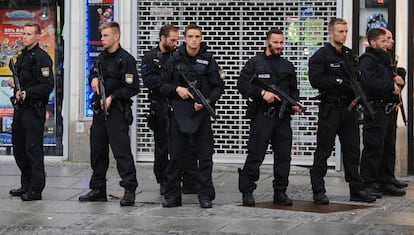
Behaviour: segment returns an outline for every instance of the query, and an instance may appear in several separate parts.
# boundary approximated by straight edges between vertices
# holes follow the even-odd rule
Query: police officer
[[[218,66],[211,54],[207,52],[207,46],[202,43],[202,31],[199,26],[191,24],[186,27],[184,34],[184,42],[178,49],[170,59],[167,64],[167,72],[163,82],[160,88],[161,93],[169,98],[172,111],[170,119],[170,130],[169,137],[170,159],[166,170],[167,180],[167,188],[165,194],[165,198],[164,207],[176,207],[182,205],[181,196],[180,180],[184,162],[188,160],[188,154],[185,154],[188,148],[190,138],[192,138],[194,147],[195,155],[199,162],[199,178],[200,190],[198,196],[201,208],[211,208],[215,196],[215,192],[212,180],[212,173],[213,137],[210,114],[206,109],[197,96],[191,93],[185,78],[199,90],[211,106],[215,104],[223,92],[224,86],[223,82],[220,78]]]
[[[162,75],[165,68],[165,64],[172,54],[176,47],[179,35],[178,28],[173,25],[164,25],[160,30],[159,34],[160,40],[158,46],[152,49],[145,54],[142,60],[141,72],[144,84],[150,91],[149,96],[151,104],[150,105],[150,114],[148,118],[148,122],[149,126],[154,132],[155,151],[154,156],[154,163],[153,170],[157,181],[160,185],[160,194],[164,195],[166,187],[167,178],[165,172],[168,160],[168,106],[166,98],[161,95],[159,89],[160,85],[162,82]],[[198,193],[197,164],[197,159],[193,157],[189,158],[186,162],[183,171],[183,193]],[[194,152],[190,150],[186,152],[190,154]]]
[[[276,28],[267,31],[265,44],[266,48],[264,53],[260,53],[248,61],[242,70],[237,85],[242,96],[253,101],[248,103],[248,113],[251,119],[248,146],[248,154],[243,169],[239,169],[239,189],[242,194],[243,205],[248,206],[254,206],[255,204],[253,193],[257,186],[255,183],[259,178],[259,169],[264,159],[269,140],[272,145],[274,157],[274,174],[273,185],[274,195],[273,202],[277,204],[286,205],[292,205],[292,200],[286,195],[286,191],[288,184],[288,178],[290,169],[292,138],[292,132],[290,124],[291,114],[300,111],[299,106],[288,106],[285,111],[282,108],[281,98],[276,94],[254,85],[251,81],[254,76],[270,86],[277,86],[290,96],[297,101],[299,100],[299,92],[297,86],[296,74],[293,64],[287,60],[281,57],[284,45],[284,36],[282,31]]]
[[[396,157],[395,146],[396,140],[397,116],[397,112],[392,112],[389,114],[393,116],[394,121],[389,123],[391,125],[388,130],[387,135],[390,139],[387,138],[387,142],[391,141],[389,147],[384,148],[384,158],[381,164],[379,172],[379,177],[383,177],[389,182],[390,182],[396,187],[400,189],[408,187],[407,183],[397,180],[394,173],[395,171],[395,161]],[[393,55],[392,50],[394,46],[394,41],[393,36],[391,31],[385,28],[383,28],[386,32],[387,46],[387,50],[391,57],[392,65],[394,71],[393,72],[401,76],[402,79],[405,79],[406,71],[405,69],[400,67],[396,67],[398,62]],[[390,188],[388,187],[381,187],[386,195]],[[391,187],[391,193],[394,191]]]
[[[107,201],[106,190],[106,173],[108,169],[109,161],[109,145],[110,145],[115,159],[117,163],[117,168],[121,179],[120,186],[124,188],[125,192],[123,198],[120,202],[120,206],[130,206],[134,205],[135,199],[135,191],[138,185],[136,175],[136,171],[130,145],[129,126],[132,122],[131,97],[137,94],[139,90],[139,84],[136,66],[136,59],[120,46],[120,28],[118,22],[108,22],[98,27],[101,31],[101,38],[102,44],[105,49],[97,58],[90,73],[89,80],[89,84],[95,93],[92,104],[94,111],[90,140],[91,148],[91,165],[93,172],[91,177],[89,186],[91,191],[86,194],[79,197],[79,201]],[[103,105],[105,105],[102,99],[102,91],[99,87],[99,73],[104,81],[108,114],[105,114]]]
[[[15,196],[20,196],[23,201],[42,200],[42,192],[45,186],[44,152],[43,151],[43,135],[46,116],[46,106],[48,102],[49,95],[52,91],[54,86],[54,77],[52,71],[52,61],[49,55],[45,51],[40,48],[38,41],[41,34],[41,29],[39,24],[30,22],[23,25],[23,42],[24,48],[18,57],[15,66],[20,85],[21,90],[17,90],[13,78],[9,78],[9,85],[14,88],[14,98],[11,100],[14,105],[14,113],[12,127],[12,140],[14,156],[17,164],[21,172],[21,188],[9,190],[10,195]]]
[[[338,135],[341,143],[346,181],[350,184],[350,201],[373,202],[377,199],[368,191],[364,187],[364,182],[359,173],[360,147],[360,142],[358,120],[358,114],[356,110],[347,111],[348,106],[355,97],[353,90],[350,84],[349,79],[345,74],[344,69],[344,65],[352,74],[356,74],[356,64],[351,49],[343,45],[346,41],[348,29],[346,20],[338,18],[334,18],[329,23],[328,27],[330,39],[328,44],[316,51],[309,61],[309,77],[312,87],[318,89],[320,94],[320,100],[318,118],[317,145],[314,155],[314,161],[312,166],[310,172],[314,203],[321,204],[329,204],[329,200],[326,194],[324,179],[327,171],[327,160],[331,154],[334,144],[336,135]]]
[[[375,190],[377,182],[381,193],[394,196],[401,196],[405,195],[405,191],[398,188],[394,185],[393,170],[394,164],[390,163],[395,157],[396,120],[397,112],[397,106],[401,90],[401,86],[405,84],[403,78],[394,71],[393,60],[388,52],[390,43],[387,38],[385,29],[375,28],[367,31],[367,37],[370,47],[366,47],[366,51],[360,58],[359,66],[361,73],[361,85],[365,92],[367,97],[371,102],[375,112],[374,118],[366,117],[364,121],[363,132],[363,138],[364,146],[361,161],[361,175],[365,180],[371,190]]]

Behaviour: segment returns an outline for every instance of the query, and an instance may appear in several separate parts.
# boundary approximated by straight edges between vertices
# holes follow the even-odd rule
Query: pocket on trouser
[[[133,121],[133,116],[131,107],[127,107],[125,110],[124,115],[125,120],[128,125],[131,125]]]

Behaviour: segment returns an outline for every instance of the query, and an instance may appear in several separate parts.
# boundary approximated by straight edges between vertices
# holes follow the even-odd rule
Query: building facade
[[[203,27],[203,40],[207,42],[219,65],[225,72],[225,92],[218,104],[216,111],[220,117],[213,125],[215,140],[215,153],[213,158],[215,162],[241,163],[245,160],[248,135],[248,120],[244,118],[246,105],[236,88],[238,74],[248,59],[264,49],[265,32],[272,27],[280,27],[285,33],[285,49],[284,56],[294,63],[298,77],[301,100],[307,107],[306,114],[295,115],[292,120],[293,138],[292,165],[311,165],[316,144],[317,101],[313,99],[317,94],[317,90],[312,89],[307,79],[307,63],[310,56],[328,40],[327,24],[331,17],[344,17],[349,23],[348,46],[361,45],[358,49],[359,54],[363,52],[364,34],[367,22],[367,17],[375,13],[382,13],[385,19],[395,31],[396,45],[396,52],[399,56],[399,66],[408,68],[409,53],[408,48],[408,28],[413,26],[407,21],[409,12],[408,2],[403,0],[383,1],[355,0],[351,1],[339,0],[215,0],[176,0],[172,1],[160,0],[75,0],[64,2],[64,25],[62,34],[64,45],[64,80],[62,153],[59,158],[77,161],[89,161],[89,130],[91,123],[87,100],[88,92],[85,83],[88,71],[88,60],[97,53],[91,49],[92,37],[99,37],[98,32],[92,30],[91,23],[104,13],[110,12],[112,19],[121,23],[121,45],[135,56],[139,63],[144,53],[158,43],[158,31],[163,24],[170,23],[177,25],[182,33],[186,24],[195,23]],[[141,82],[142,91],[134,101],[135,120],[130,129],[132,145],[136,161],[153,161],[153,140],[152,132],[146,125],[144,115],[148,110],[147,91]],[[412,122],[407,129],[399,119],[397,149],[398,156],[397,165],[399,175],[406,175],[409,168],[410,150],[408,129],[412,127]],[[335,148],[329,163],[337,169],[341,169],[340,148],[339,143]],[[406,110],[412,115],[412,101],[407,99]],[[272,163],[270,147],[265,163]],[[408,97],[413,88],[404,90],[404,97]],[[393,10],[394,14],[389,14],[389,9]]]

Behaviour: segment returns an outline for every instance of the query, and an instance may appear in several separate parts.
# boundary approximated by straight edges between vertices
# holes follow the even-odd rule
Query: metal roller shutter
[[[310,87],[307,75],[309,57],[320,47],[328,41],[327,24],[330,19],[336,16],[337,8],[337,1],[325,0],[262,0],[258,1],[224,0],[205,0],[201,1],[189,0],[171,0],[167,1],[155,0],[138,0],[137,5],[137,46],[138,58],[142,57],[145,52],[157,45],[159,29],[163,24],[170,23],[177,25],[180,29],[180,35],[188,23],[195,23],[201,26],[203,30],[203,39],[210,46],[210,50],[219,64],[225,71],[225,93],[218,103],[216,112],[220,115],[220,119],[213,123],[215,143],[215,154],[213,158],[215,162],[244,162],[249,129],[248,120],[243,117],[246,108],[245,101],[237,91],[236,84],[239,73],[246,61],[264,48],[265,33],[272,27],[280,27],[285,33],[285,45],[284,56],[295,64],[302,101],[309,108],[305,114],[293,116],[292,125],[293,133],[292,164],[299,165],[311,165],[316,144],[317,116],[318,111],[316,101],[312,99],[318,92]],[[137,161],[153,161],[153,140],[152,131],[148,129],[143,114],[148,110],[147,91],[144,87],[138,97],[137,115]],[[272,163],[271,151],[269,147],[265,163]],[[329,162],[330,166],[335,162],[332,156]]]

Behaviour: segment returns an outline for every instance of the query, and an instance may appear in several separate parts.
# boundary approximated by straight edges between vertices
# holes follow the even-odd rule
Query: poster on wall
[[[88,118],[93,116],[93,112],[90,105],[93,94],[93,92],[89,85],[88,79],[89,73],[93,63],[96,58],[104,49],[100,40],[101,36],[99,29],[99,26],[106,22],[113,21],[113,0],[87,0],[86,19],[87,25],[85,35],[86,35],[85,62],[85,80],[84,85],[85,89],[84,100],[84,117],[88,117]]]
[[[2,9],[0,12],[1,17],[0,32],[0,105],[0,146],[11,146],[11,125],[13,118],[13,109],[9,98],[13,95],[13,91],[8,87],[7,83],[9,78],[12,74],[8,66],[10,58],[16,58],[18,53],[23,49],[23,31],[22,26],[28,22],[35,22],[39,24],[42,30],[39,42],[40,47],[46,51],[51,56],[53,63],[55,60],[55,14],[54,10],[50,9],[47,16],[39,9],[16,10],[12,9]],[[54,90],[49,98],[47,107],[46,122],[44,132],[44,145],[54,146],[56,143],[55,96]]]

